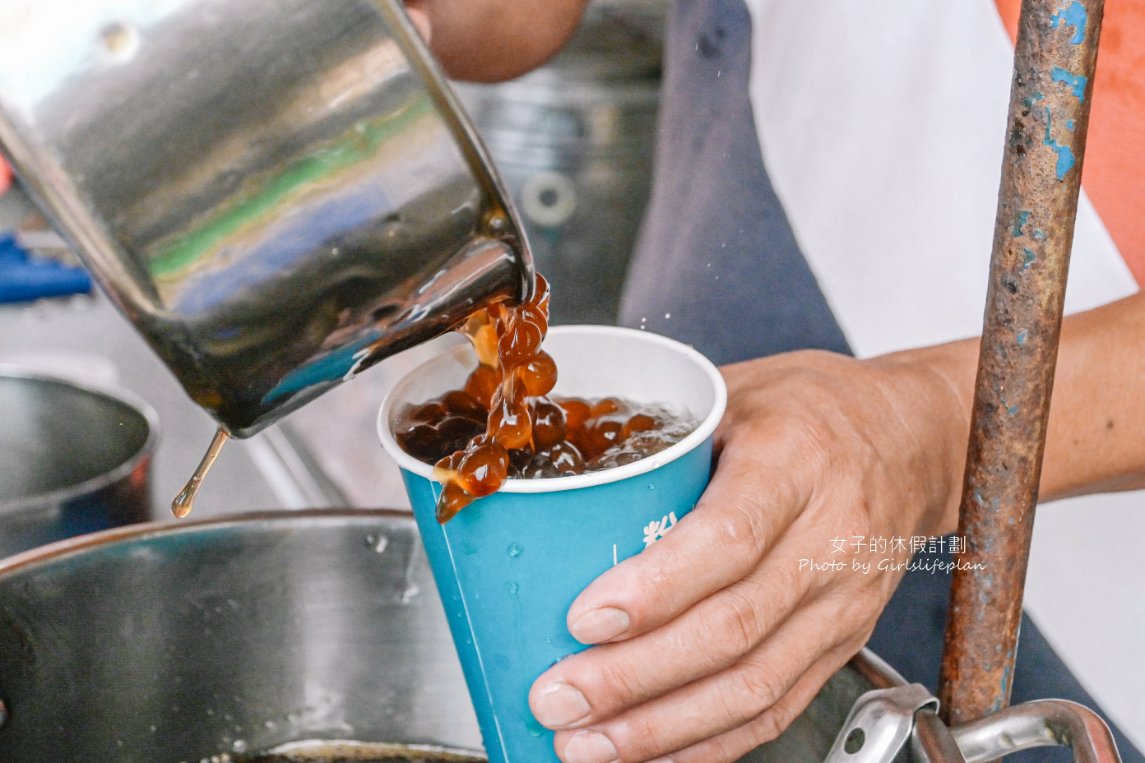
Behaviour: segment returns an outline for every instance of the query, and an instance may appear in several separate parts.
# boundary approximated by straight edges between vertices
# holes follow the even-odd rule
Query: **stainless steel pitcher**
[[[0,13],[0,146],[37,202],[190,395],[233,435],[247,436],[386,356],[448,330],[483,302],[527,297],[532,287],[532,261],[520,226],[484,149],[396,0],[96,0],[11,0]]]

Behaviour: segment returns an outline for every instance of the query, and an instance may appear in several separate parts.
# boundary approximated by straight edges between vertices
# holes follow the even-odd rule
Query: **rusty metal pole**
[[[1061,323],[1069,256],[1072,243],[1104,0],[1023,0],[1019,23],[1001,183],[958,532],[967,542],[954,574],[940,684],[943,719],[952,726],[1002,710],[1009,701],[1029,551]]]

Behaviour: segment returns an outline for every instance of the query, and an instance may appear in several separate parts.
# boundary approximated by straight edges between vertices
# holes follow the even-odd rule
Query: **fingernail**
[[[606,736],[598,732],[585,730],[574,734],[564,749],[564,763],[617,763],[619,760],[616,748]]]
[[[590,611],[580,616],[571,624],[570,631],[571,635],[582,643],[589,644],[600,643],[614,638],[626,632],[630,626],[630,619],[626,612],[615,608],[605,607]]]
[[[587,718],[591,709],[584,695],[577,689],[564,683],[556,682],[544,687],[535,703],[534,714],[538,722],[547,727],[554,729],[572,725]]]

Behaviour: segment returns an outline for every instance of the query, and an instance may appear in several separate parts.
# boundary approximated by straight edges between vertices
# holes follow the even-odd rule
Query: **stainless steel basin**
[[[7,721],[0,729],[0,759],[10,763],[58,763],[83,760],[152,763],[207,760],[213,755],[269,748],[285,742],[315,738],[479,746],[479,739],[457,660],[412,520],[392,512],[263,515],[211,522],[148,526],[106,533],[10,559],[0,565],[0,698],[7,707]]]
[[[479,749],[481,740],[455,652],[411,516],[391,511],[326,511],[249,515],[224,520],[135,526],[82,537],[0,561],[0,759],[6,763],[157,763],[241,761],[248,754],[303,740],[351,740],[358,743],[416,744],[459,751]],[[745,757],[744,763],[822,761],[856,698],[866,690],[902,681],[869,655],[861,655],[828,683],[812,706],[780,740]],[[347,760],[333,755],[308,760]]]

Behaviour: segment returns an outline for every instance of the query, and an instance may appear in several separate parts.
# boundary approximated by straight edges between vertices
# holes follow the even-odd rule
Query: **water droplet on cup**
[[[511,543],[508,547],[507,552],[510,557],[515,558],[520,556],[523,550],[519,544],[515,543]]]
[[[515,582],[507,582],[506,585],[506,589],[510,595],[517,595],[519,591],[519,584]]]

